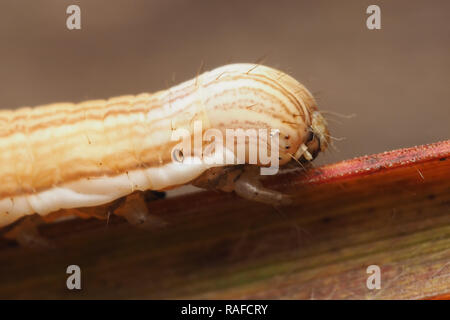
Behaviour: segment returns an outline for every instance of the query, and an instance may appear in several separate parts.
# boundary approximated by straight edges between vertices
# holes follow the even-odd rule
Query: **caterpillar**
[[[8,225],[25,216],[36,214],[42,217],[51,217],[53,213],[74,210],[79,213],[81,207],[89,215],[89,208],[110,205],[127,196],[150,190],[161,191],[187,184],[235,192],[242,196],[253,200],[271,203],[284,201],[287,197],[275,191],[264,189],[255,178],[254,168],[262,165],[259,160],[251,167],[246,160],[238,165],[222,165],[202,163],[184,166],[173,161],[173,150],[179,142],[172,139],[173,131],[182,128],[193,134],[193,122],[201,121],[203,131],[214,129],[223,132],[229,128],[256,129],[276,129],[279,134],[279,165],[283,166],[293,161],[311,161],[330,144],[327,123],[318,110],[314,97],[304,86],[287,74],[267,66],[242,63],[222,66],[171,88],[151,94],[147,93],[116,97],[105,100],[95,100],[78,103],[60,103],[0,111],[0,227]],[[252,142],[246,141],[245,145],[249,148]]]

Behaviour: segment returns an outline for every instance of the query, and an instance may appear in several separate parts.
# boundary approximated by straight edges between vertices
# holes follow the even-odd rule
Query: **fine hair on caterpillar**
[[[339,113],[334,111],[326,110],[321,110],[321,114],[323,115],[327,122],[334,122],[340,125],[344,124],[340,121],[336,119],[332,118],[328,116],[327,118],[327,115],[329,115],[345,119],[351,119],[355,117],[356,117],[356,113],[346,114]],[[335,137],[331,135],[327,134],[326,135],[330,141],[330,145],[333,150],[335,151],[339,151],[339,150],[335,144],[334,141],[342,141],[346,139],[346,137]]]

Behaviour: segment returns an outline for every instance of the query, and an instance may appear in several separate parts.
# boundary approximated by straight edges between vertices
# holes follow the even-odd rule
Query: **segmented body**
[[[43,215],[65,208],[89,207],[107,203],[138,190],[164,190],[188,183],[206,171],[212,165],[203,164],[180,166],[172,162],[171,151],[178,142],[171,139],[172,132],[179,127],[192,131],[193,120],[202,120],[203,130],[214,128],[221,130],[228,128],[276,128],[280,130],[280,150],[288,149],[291,154],[296,152],[304,142],[312,121],[311,115],[316,109],[313,97],[302,85],[289,76],[275,69],[247,64],[234,64],[215,69],[169,89],[152,94],[144,94],[83,102],[78,104],[60,103],[30,108],[0,111],[0,227],[8,224],[25,215],[36,213]],[[280,165],[290,161],[291,157],[287,151],[280,153]]]

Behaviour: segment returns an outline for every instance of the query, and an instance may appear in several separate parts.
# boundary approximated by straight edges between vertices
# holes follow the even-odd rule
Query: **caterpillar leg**
[[[156,199],[160,198],[164,196],[164,194],[160,192],[155,192],[135,192],[126,197],[114,210],[114,212],[116,215],[124,217],[130,224],[141,227],[148,228],[156,228],[164,226],[167,224],[165,221],[160,218],[150,214],[147,205],[147,201]]]
[[[116,200],[114,202],[99,206],[71,209],[64,211],[64,215],[74,215],[83,218],[95,218],[105,220],[113,213],[126,219],[130,224],[143,227],[158,227],[166,224],[161,219],[151,215],[148,211],[146,202],[164,198],[165,194],[164,192],[150,191],[140,192],[142,191],[137,191],[129,195]]]
[[[137,191],[127,196],[118,199],[111,203],[101,206],[72,209],[69,212],[81,218],[88,218],[92,217],[100,219],[107,219],[112,214],[120,216],[126,219],[130,224],[141,227],[148,228],[160,227],[165,225],[165,222],[161,219],[150,214],[147,206],[147,202],[163,198],[165,197],[165,192],[150,191],[140,192],[142,191]]]
[[[40,235],[38,228],[41,225],[45,223],[41,216],[34,214],[26,217],[21,220],[16,224],[7,232],[3,236],[7,239],[11,240],[15,240],[20,246],[36,249],[48,249],[54,247],[47,239]]]
[[[234,192],[241,197],[249,200],[277,206],[290,204],[292,200],[290,196],[277,191],[266,188],[263,186],[260,180],[260,172],[258,167],[254,166],[230,166],[228,167],[219,167],[210,169],[194,181],[192,185],[202,188],[213,190],[219,190],[227,192]]]
[[[100,206],[68,209],[64,209],[42,216],[36,214],[25,217],[14,225],[3,236],[10,240],[15,240],[20,246],[37,249],[47,249],[55,246],[39,233],[39,226],[46,223],[54,222],[65,217],[95,218],[105,220],[113,213],[123,217],[131,224],[146,228],[153,228],[166,225],[166,222],[159,218],[149,214],[146,202],[162,198],[165,196],[165,192],[148,191],[144,192],[136,192],[113,202]]]
[[[246,199],[254,201],[273,205],[278,206],[288,205],[292,203],[292,199],[290,196],[274,190],[270,189],[264,187],[260,180],[259,168],[255,167],[247,167],[244,171],[234,183],[234,191],[240,196]]]

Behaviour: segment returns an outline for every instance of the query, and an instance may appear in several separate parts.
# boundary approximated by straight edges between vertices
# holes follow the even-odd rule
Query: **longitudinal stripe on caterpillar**
[[[203,187],[235,192],[243,197],[269,203],[283,201],[286,197],[274,191],[264,189],[254,180],[253,165],[235,166],[222,166],[202,164],[182,166],[172,161],[172,152],[178,142],[171,139],[174,130],[184,128],[193,134],[193,122],[201,121],[203,131],[214,129],[224,132],[228,129],[277,129],[280,133],[280,166],[292,161],[309,161],[328,146],[327,124],[317,109],[315,100],[306,88],[291,77],[279,71],[265,66],[248,64],[234,64],[221,67],[166,90],[154,93],[83,102],[78,104],[62,103],[16,110],[0,111],[0,227],[9,224],[23,216],[35,213],[43,216],[66,209],[89,207],[104,205],[136,191],[165,190],[189,183]]]

